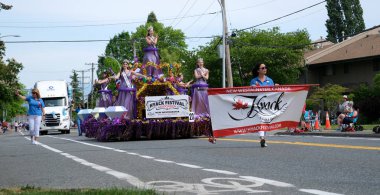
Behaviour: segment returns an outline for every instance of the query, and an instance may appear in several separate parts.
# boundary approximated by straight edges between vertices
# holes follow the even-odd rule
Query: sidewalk
[[[274,134],[277,135],[285,135],[304,136],[323,136],[342,137],[359,137],[376,138],[380,138],[380,134],[375,134],[372,130],[368,130],[352,132],[341,132],[334,130],[322,130],[322,131],[302,132],[303,133],[284,132],[278,132]]]

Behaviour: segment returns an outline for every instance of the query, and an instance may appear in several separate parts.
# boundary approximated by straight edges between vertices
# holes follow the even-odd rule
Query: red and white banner
[[[208,94],[211,116],[212,128],[215,137],[220,137],[241,134],[251,133],[259,131],[268,131],[290,127],[296,127],[299,123],[302,112],[310,85],[279,85],[281,86],[259,87],[250,87],[222,88],[208,89]]]

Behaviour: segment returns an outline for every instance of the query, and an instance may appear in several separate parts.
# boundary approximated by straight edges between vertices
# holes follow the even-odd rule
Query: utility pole
[[[221,0],[222,13],[223,19],[223,34],[224,54],[225,58],[222,60],[225,60],[225,65],[224,72],[226,68],[227,70],[227,86],[229,87],[233,87],[232,66],[231,68],[230,52],[229,45],[230,44],[226,41],[226,37],[228,37],[228,31],[226,15],[225,0]],[[225,84],[224,83],[223,88]]]
[[[90,70],[89,69],[85,70],[74,70],[77,72],[81,72],[81,75],[83,76],[77,78],[81,78],[82,80],[81,84],[82,86],[82,105],[84,105],[84,99],[85,101],[84,96],[84,92],[85,94],[84,88],[84,84],[88,84],[89,83],[85,83],[84,80],[86,78],[90,78],[89,77],[85,77],[84,74],[86,72]]]
[[[94,82],[94,69],[95,71],[94,65],[99,65],[96,63],[87,63],[84,65],[89,65],[93,66],[91,68],[91,85],[92,86],[94,85],[93,80]],[[93,88],[91,87],[91,105],[92,105],[93,97]]]

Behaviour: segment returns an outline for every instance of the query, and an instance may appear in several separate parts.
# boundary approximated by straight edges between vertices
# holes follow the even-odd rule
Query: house
[[[327,42],[320,40],[314,43],[314,49],[309,51],[304,54],[306,71],[302,78],[305,83],[319,84],[323,86],[329,83],[341,85],[348,88],[354,88],[362,84],[372,85],[373,83],[372,78],[378,73],[380,73],[380,25],[366,30],[365,31],[354,36],[350,37],[339,43],[334,44],[330,42]]]

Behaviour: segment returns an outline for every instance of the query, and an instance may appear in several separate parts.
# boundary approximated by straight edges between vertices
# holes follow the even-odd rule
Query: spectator
[[[3,134],[8,130],[8,124],[5,120],[2,122],[2,126]]]
[[[32,91],[32,95],[26,97],[20,94],[19,91],[16,91],[16,95],[22,99],[28,102],[29,105],[28,114],[29,130],[32,144],[36,145],[37,143],[37,138],[39,137],[40,125],[42,120],[44,120],[45,115],[45,111],[44,107],[45,107],[43,100],[42,100],[38,89],[33,89]]]
[[[81,120],[78,115],[78,113],[79,113],[82,108],[83,110],[83,105],[80,103],[79,103],[75,111],[77,114],[77,122],[78,136],[82,136],[81,125]]]
[[[15,132],[17,132],[18,128],[18,122],[16,121],[15,120],[14,125]]]

